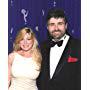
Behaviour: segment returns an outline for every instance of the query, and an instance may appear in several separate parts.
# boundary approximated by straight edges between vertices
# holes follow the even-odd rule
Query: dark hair
[[[50,9],[47,15],[46,20],[48,22],[50,18],[54,17],[55,18],[64,18],[65,19],[65,23],[67,23],[67,21],[64,11],[60,9],[53,8],[51,9]]]

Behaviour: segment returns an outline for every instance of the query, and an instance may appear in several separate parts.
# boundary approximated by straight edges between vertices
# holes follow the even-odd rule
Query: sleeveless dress
[[[11,71],[12,75],[11,84],[9,88],[9,90],[38,90],[36,83],[36,79],[39,75],[40,71],[38,70],[39,68],[34,60],[33,61],[31,57],[29,58],[24,57],[20,55],[17,53],[15,53],[15,57],[13,62],[12,65]]]

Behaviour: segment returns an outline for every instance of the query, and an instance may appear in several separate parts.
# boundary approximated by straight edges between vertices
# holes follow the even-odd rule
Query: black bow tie
[[[56,43],[59,47],[62,46],[63,40],[57,42],[51,41],[50,43],[50,47],[52,47],[56,45]]]

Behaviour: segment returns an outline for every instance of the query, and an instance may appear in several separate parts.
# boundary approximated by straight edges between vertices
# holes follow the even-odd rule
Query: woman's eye
[[[23,39],[20,40],[23,41]]]
[[[21,41],[25,39],[21,38]]]
[[[30,40],[32,39],[28,39],[26,40]]]

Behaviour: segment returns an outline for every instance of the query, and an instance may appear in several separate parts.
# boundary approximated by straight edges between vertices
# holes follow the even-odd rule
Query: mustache
[[[56,30],[52,31],[52,33],[57,32],[61,32],[61,30]]]

